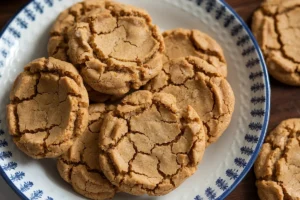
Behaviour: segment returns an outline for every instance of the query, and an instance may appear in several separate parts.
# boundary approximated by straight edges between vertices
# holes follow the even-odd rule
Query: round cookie
[[[261,5],[261,7],[254,13],[252,26],[252,30],[261,47],[265,57],[269,73],[276,79],[283,83],[296,86],[300,86],[300,59],[299,55],[300,47],[299,34],[300,28],[299,24],[300,12],[300,0],[287,1],[281,0],[265,0]]]
[[[208,63],[204,60],[197,57],[190,56],[173,59],[165,64],[162,72],[145,86],[146,89],[152,92],[162,92],[171,94],[175,96],[177,100],[179,108],[183,108],[189,105],[194,108],[202,120],[206,130],[207,145],[217,141],[217,139],[221,136],[228,126],[231,120],[234,109],[235,100],[233,92],[227,80],[219,73],[219,69]]]
[[[220,45],[212,38],[206,34],[198,30],[192,30],[179,28],[173,30],[167,31],[163,33],[164,40],[166,49],[165,50],[165,56],[167,57],[166,61],[168,61],[181,57],[193,56],[201,58],[205,60],[217,68],[219,73],[226,77],[227,75],[227,65],[223,51]]]
[[[93,10],[82,17],[80,22],[76,23],[69,33],[69,44],[68,55],[73,64],[80,66],[82,75],[85,82],[87,84],[95,90],[99,92],[116,96],[120,96],[126,94],[131,89],[138,89],[159,73],[162,68],[162,52],[164,49],[164,43],[157,27],[152,24],[150,16],[144,11],[131,6],[105,1],[105,8]]]
[[[72,145],[75,139],[81,135],[85,131],[88,121],[88,109],[89,103],[88,96],[81,77],[74,66],[70,64],[50,57],[49,59],[43,58],[37,59],[28,64],[23,72],[16,79],[10,94],[10,103],[7,107],[7,116],[9,132],[13,136],[13,140],[18,147],[25,153],[30,156],[37,159],[58,157],[69,149]]]
[[[299,155],[300,149],[299,137],[300,129],[300,118],[296,119],[289,119],[282,122],[268,135],[255,163],[254,168],[257,180],[256,184],[258,189],[258,194],[261,200],[283,200],[288,199],[299,200],[300,198],[300,159]]]
[[[101,124],[104,116],[111,108],[107,107],[103,104],[94,104],[89,106],[89,123],[88,127],[81,137],[76,140],[71,148],[64,154],[58,158],[57,165],[58,170],[62,178],[67,182],[71,184],[75,191],[84,196],[90,199],[100,200],[105,199],[109,199],[113,198],[117,190],[117,188],[108,181],[102,172],[99,165],[99,160],[98,156],[99,154],[98,141]]]
[[[99,142],[100,150],[100,165],[102,170],[108,179],[122,191],[135,195],[163,195],[169,193],[177,187],[197,170],[197,166],[201,160],[205,149],[205,135],[202,123],[197,114],[192,107],[188,106],[180,112],[177,106],[175,97],[169,94],[163,93],[158,93],[154,94],[148,91],[141,90],[133,93],[124,98],[114,112],[109,112],[105,117],[101,128]]]

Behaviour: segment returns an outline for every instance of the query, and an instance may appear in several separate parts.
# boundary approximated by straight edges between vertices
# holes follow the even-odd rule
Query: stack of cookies
[[[6,110],[10,132],[16,145],[25,153],[35,159],[50,158],[57,158],[58,172],[65,181],[71,184],[75,191],[89,199],[112,199],[117,192],[124,192],[135,195],[164,195],[172,191],[195,172],[207,147],[218,140],[230,123],[234,108],[235,101],[233,92],[227,80],[227,64],[221,47],[214,39],[197,30],[178,29],[167,31],[161,34],[157,26],[153,24],[149,14],[141,9],[107,0],[87,0],[74,5],[59,15],[51,31],[48,46],[49,58],[37,59],[28,64],[16,80],[10,95],[11,102]]]

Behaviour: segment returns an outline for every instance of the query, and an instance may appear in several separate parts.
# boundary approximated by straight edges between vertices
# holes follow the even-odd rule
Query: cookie
[[[99,142],[100,150],[100,165],[102,170],[108,179],[122,191],[135,195],[141,195],[145,194],[158,196],[166,194],[178,187],[184,180],[193,174],[197,170],[197,166],[201,160],[205,149],[205,135],[202,123],[199,117],[192,107],[188,106],[181,113],[177,107],[175,97],[169,94],[163,93],[152,94],[151,92],[140,90],[125,97],[115,111],[108,113],[105,117],[101,128]]]
[[[300,127],[300,118],[296,119],[289,119],[282,122],[268,135],[255,163],[254,168],[257,180],[256,184],[258,189],[258,194],[261,200],[282,200],[289,199],[300,200],[300,181],[299,177],[300,173],[300,159],[299,155],[300,149],[299,139]]]
[[[50,38],[48,42],[48,52],[49,56],[65,61],[70,61],[69,57],[67,53],[68,49],[68,43],[69,39],[68,37],[68,33],[72,26],[82,18],[85,14],[90,12],[95,9],[103,9],[105,6],[105,0],[85,0],[75,4],[69,8],[60,13],[50,31]]]
[[[164,45],[162,37],[157,27],[152,24],[150,16],[143,10],[130,6],[116,3],[109,1],[104,1],[104,8],[94,9],[86,14],[69,32],[68,53],[71,62],[79,67],[84,80],[91,88],[98,92],[116,96],[124,95],[132,89],[138,89],[158,74],[162,68],[162,53],[164,49]]]
[[[79,137],[85,130],[88,122],[88,107],[89,103],[88,96],[81,77],[75,67],[70,64],[50,57],[49,59],[43,58],[37,59],[28,64],[25,69],[16,79],[10,94],[10,103],[7,107],[7,116],[9,132],[13,136],[13,140],[18,147],[25,153],[30,156],[37,159],[44,158],[51,158],[58,157],[69,149],[72,145],[75,139]]]
[[[211,65],[201,58],[189,56],[191,57],[183,57],[171,60],[165,64],[162,72],[145,86],[146,89],[152,92],[162,92],[171,94],[175,96],[177,100],[179,108],[184,108],[188,105],[192,106],[198,114],[203,122],[206,132],[207,145],[217,141],[218,139],[223,133],[230,123],[234,109],[235,99],[232,89],[227,80],[219,72],[218,67]]]
[[[110,102],[108,103],[114,102],[121,99],[124,96],[115,96],[102,93],[100,93],[92,89],[90,86],[86,85],[85,86],[88,92],[89,100],[95,103],[105,103]]]
[[[226,77],[227,75],[227,65],[223,51],[220,45],[212,38],[206,34],[198,30],[192,30],[179,28],[173,30],[167,31],[163,33],[164,40],[166,49],[165,50],[165,56],[167,57],[167,61],[181,57],[193,56],[201,58],[205,60],[217,68],[219,73]]]
[[[94,104],[89,107],[89,123],[88,127],[81,137],[76,140],[71,148],[64,154],[60,157],[57,162],[57,166],[59,173],[63,179],[67,182],[71,184],[75,191],[84,196],[90,199],[100,200],[105,199],[109,199],[113,198],[117,190],[117,188],[108,181],[102,172],[99,165],[99,161],[98,154],[99,156],[98,141],[100,128],[104,115],[112,108],[107,107],[103,104]]]
[[[300,47],[299,35],[300,1],[298,0],[289,1],[279,0],[265,0],[261,5],[261,7],[254,13],[252,26],[252,30],[264,54],[269,73],[276,79],[283,83],[296,86],[300,86],[300,59],[299,55]]]

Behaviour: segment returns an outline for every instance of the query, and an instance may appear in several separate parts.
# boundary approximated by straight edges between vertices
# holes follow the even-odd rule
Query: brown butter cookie
[[[101,149],[100,156],[100,164],[103,171],[107,178],[122,191],[136,195],[163,195],[169,193],[177,187],[197,170],[197,166],[201,160],[205,149],[205,135],[202,123],[196,112],[188,105],[183,112],[179,112],[175,97],[169,94],[163,93],[158,93],[154,94],[148,91],[137,91],[124,98],[121,103],[114,112],[108,113],[105,117],[101,128],[99,144]]]
[[[261,7],[254,13],[252,26],[252,30],[261,47],[265,57],[269,73],[276,79],[286,84],[300,86],[300,60],[299,55],[300,47],[299,34],[300,28],[299,24],[300,12],[300,0],[265,0],[261,5]]]
[[[75,23],[80,21],[80,19],[88,13],[95,9],[101,9],[105,7],[105,0],[85,0],[75,4],[69,8],[60,13],[51,29],[50,34],[50,38],[48,44],[48,52],[49,56],[56,58],[60,60],[67,61],[69,62],[70,60],[67,54],[68,48],[68,43],[69,39],[68,34],[71,28]]]
[[[15,81],[10,96],[10,103],[7,107],[7,116],[9,131],[12,136],[14,141],[19,148],[28,155],[34,158],[41,158],[58,157],[69,149],[72,145],[74,140],[83,133],[86,128],[88,121],[88,104],[89,106],[88,96],[81,77],[74,66],[68,63],[52,58],[47,59],[41,58],[31,62],[25,67],[25,71],[20,74]]]
[[[228,82],[219,72],[218,68],[208,63],[204,60],[199,58],[190,56],[190,57],[174,59],[164,64],[163,71],[156,77],[149,82],[144,88],[152,92],[162,92],[171,94],[175,96],[177,100],[179,108],[184,108],[188,105],[192,106],[196,111],[202,120],[206,130],[207,145],[208,145],[216,141],[221,136],[228,126],[231,120],[234,109],[235,99],[232,89]]]
[[[179,28],[173,30],[167,31],[163,33],[164,40],[166,49],[165,50],[165,56],[167,57],[166,61],[168,61],[182,57],[193,56],[201,58],[205,60],[217,68],[219,73],[226,77],[227,75],[227,65],[223,51],[220,45],[212,38],[206,34],[198,30],[192,30]]]
[[[288,199],[299,200],[300,198],[300,159],[299,155],[300,149],[299,137],[300,129],[300,119],[289,119],[282,122],[272,131],[268,135],[255,163],[254,168],[257,180],[256,184],[258,189],[258,193],[261,200],[283,200]]]
[[[86,83],[95,90],[102,93],[119,96],[127,93],[131,89],[138,89],[159,73],[162,67],[162,53],[164,46],[162,37],[157,27],[152,24],[150,16],[143,10],[130,6],[120,4],[105,0],[104,7],[92,10],[83,17],[69,32],[68,53],[69,57],[73,64],[79,65],[81,69],[81,74]]]
[[[71,184],[75,191],[84,196],[91,199],[100,200],[105,199],[109,199],[113,198],[117,190],[115,186],[110,183],[106,178],[102,172],[99,165],[99,160],[98,156],[99,154],[98,141],[101,124],[104,116],[111,109],[108,105],[107,107],[103,104],[94,104],[89,106],[89,123],[88,127],[81,137],[76,140],[71,148],[57,160],[57,167],[60,174],[63,179],[67,182]]]
[[[94,103],[104,103],[108,102],[112,103],[117,101],[121,99],[125,95],[120,96],[116,96],[102,93],[100,93],[96,91],[89,86],[85,84],[85,86],[87,90],[89,98],[90,101]]]

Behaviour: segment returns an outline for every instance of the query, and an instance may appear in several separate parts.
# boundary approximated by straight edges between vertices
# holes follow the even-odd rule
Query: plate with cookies
[[[141,0],[33,0],[21,9],[0,33],[0,99],[0,173],[6,181],[22,199],[39,200],[74,199],[104,199],[185,200],[224,199],[245,176],[254,163],[264,139],[269,118],[270,104],[270,90],[266,66],[260,49],[249,29],[238,15],[223,0],[163,0],[159,1]]]

